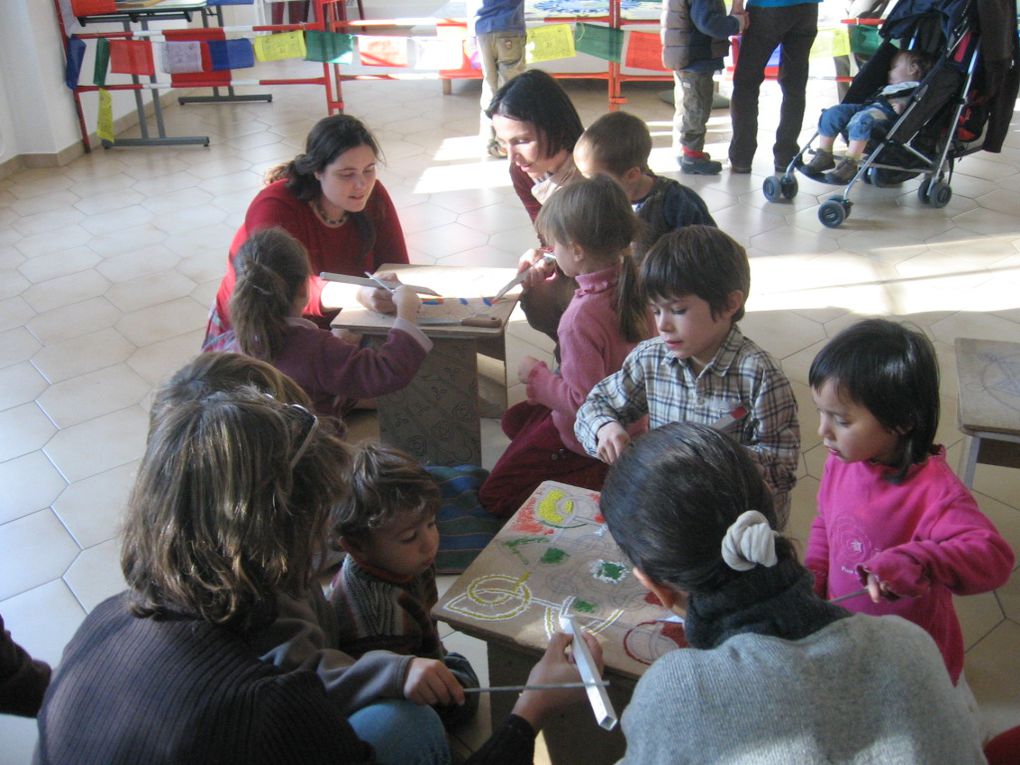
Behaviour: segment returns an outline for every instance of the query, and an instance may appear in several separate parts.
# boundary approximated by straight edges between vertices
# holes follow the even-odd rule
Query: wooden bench
[[[971,439],[961,465],[961,478],[968,487],[972,486],[977,463],[1008,467],[1020,468],[1020,343],[961,338],[956,338],[955,343],[959,389],[958,428]]]

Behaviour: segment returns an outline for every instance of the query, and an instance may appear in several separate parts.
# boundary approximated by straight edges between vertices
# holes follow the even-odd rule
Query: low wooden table
[[[467,570],[450,587],[432,613],[460,631],[487,641],[490,685],[522,684],[564,615],[576,617],[582,627],[596,635],[602,645],[611,700],[619,717],[629,702],[635,684],[649,664],[664,653],[686,644],[682,626],[635,579],[623,554],[612,539],[598,509],[598,493],[548,480],[529,498]],[[610,733],[599,728],[587,703],[563,711],[543,728],[547,748],[554,763],[593,765],[616,762],[624,754],[625,742],[619,727]],[[508,715],[516,697],[512,694],[492,694],[491,705],[494,728]]]
[[[411,384],[399,392],[377,397],[380,437],[384,442],[401,448],[423,462],[442,465],[481,464],[478,350],[505,359],[505,328],[520,291],[515,291],[491,305],[478,302],[484,297],[493,295],[516,274],[516,269],[393,264],[383,266],[379,271],[400,271],[400,281],[433,289],[447,297],[441,305],[430,305],[424,294],[419,328],[435,343]],[[392,325],[394,318],[359,307],[342,310],[331,325],[367,335],[382,344]],[[498,326],[430,325],[425,322],[441,317],[461,318],[477,311],[498,319]],[[502,394],[505,408],[506,384],[504,368]],[[465,306],[460,298],[469,299]]]
[[[962,464],[962,480],[968,487],[972,486],[977,463],[1020,468],[1020,343],[956,338],[955,345],[959,391],[958,428],[972,439]]]

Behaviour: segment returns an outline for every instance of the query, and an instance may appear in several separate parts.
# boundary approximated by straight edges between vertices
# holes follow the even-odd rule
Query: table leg
[[[401,448],[423,462],[442,465],[481,464],[481,435],[479,418],[477,353],[475,340],[434,338],[434,345],[416,376],[404,390],[378,398],[378,416],[381,440]]]

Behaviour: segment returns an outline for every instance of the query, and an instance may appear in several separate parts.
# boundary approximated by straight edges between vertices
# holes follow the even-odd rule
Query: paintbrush
[[[837,597],[828,601],[831,604],[835,604],[868,594],[868,588],[862,588],[862,589]]]
[[[463,688],[464,693],[520,692],[534,690],[549,690],[603,687],[609,686],[609,681],[588,683],[582,682],[575,682],[544,684],[518,685],[495,686],[472,688]]]

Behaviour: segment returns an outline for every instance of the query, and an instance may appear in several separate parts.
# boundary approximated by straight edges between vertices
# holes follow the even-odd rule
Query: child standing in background
[[[633,245],[633,255],[638,266],[648,250],[664,233],[690,225],[716,225],[703,199],[693,190],[672,179],[655,175],[647,166],[652,147],[652,138],[644,121],[628,112],[618,111],[606,114],[596,120],[579,138],[573,152],[574,162],[580,172],[589,179],[597,175],[608,175],[623,188],[635,212],[644,225]]]
[[[861,321],[838,334],[816,356],[808,373],[812,395],[822,419],[818,430],[829,452],[818,494],[818,514],[812,526],[805,564],[815,575],[815,590],[824,598],[840,597],[866,586],[869,593],[842,603],[852,610],[875,615],[896,614],[925,628],[937,643],[953,682],[976,709],[963,677],[964,642],[951,596],[985,593],[1006,583],[1014,563],[1014,554],[947,463],[945,449],[933,443],[939,420],[939,371],[932,343],[920,332],[883,319]]]
[[[520,363],[517,376],[527,387],[527,400],[507,410],[502,420],[503,431],[512,441],[479,491],[480,504],[499,517],[510,517],[543,480],[556,480],[591,489],[600,488],[608,466],[586,455],[573,433],[576,410],[596,382],[617,370],[633,347],[652,332],[647,307],[637,288],[636,270],[628,249],[640,226],[619,184],[605,176],[581,181],[560,190],[543,207],[535,223],[541,237],[552,246],[557,264],[565,275],[576,279],[578,288],[559,321],[558,332],[561,363],[558,374],[533,357],[525,356]]]
[[[360,399],[372,398],[404,388],[417,372],[433,343],[414,324],[421,301],[413,291],[398,285],[393,294],[397,314],[385,344],[377,349],[363,348],[334,336],[301,316],[307,298],[306,285],[310,274],[307,252],[297,240],[279,227],[253,233],[239,251],[235,261],[237,280],[230,303],[234,337],[227,345],[227,350],[238,349],[248,355],[267,361],[292,378],[307,392],[317,413],[341,416]]]
[[[380,444],[365,443],[354,452],[350,496],[338,507],[335,532],[348,555],[333,581],[330,599],[337,613],[340,649],[355,657],[380,650],[442,661],[451,674],[446,683],[456,681],[463,687],[478,687],[478,680],[466,657],[445,651],[430,612],[438,599],[434,564],[440,538],[435,518],[440,506],[440,491],[428,472],[408,454]],[[471,719],[477,708],[478,695],[469,693],[464,704],[437,706],[437,712],[449,727]],[[436,704],[425,687],[420,698],[410,698],[419,703]]]
[[[673,147],[682,172],[690,174],[713,175],[721,172],[721,163],[712,159],[704,150],[706,128],[712,107],[714,92],[713,73],[723,69],[723,60],[729,49],[729,37],[742,33],[747,26],[747,14],[743,13],[741,0],[735,0],[731,14],[727,15],[723,0],[666,0],[662,6],[661,31],[663,46],[662,60],[665,67],[674,71],[674,94]]]
[[[639,344],[624,361],[622,369],[596,385],[577,412],[575,433],[587,452],[611,464],[617,460],[631,439],[625,427],[648,414],[650,430],[677,421],[713,425],[733,435],[757,463],[775,497],[778,516],[785,523],[789,492],[795,484],[800,451],[797,405],[789,382],[774,359],[742,334],[736,323],[744,316],[744,304],[750,289],[750,269],[745,249],[719,229],[706,226],[690,226],[663,236],[646,256],[641,269],[642,288],[652,307],[659,336]]]
[[[494,158],[506,158],[507,152],[499,142],[488,118],[485,114],[497,90],[524,70],[526,65],[525,56],[526,31],[523,0],[468,0],[467,10],[469,25],[469,35],[475,36],[482,73],[482,84],[480,101],[481,113],[481,134],[487,137],[487,153]]]

